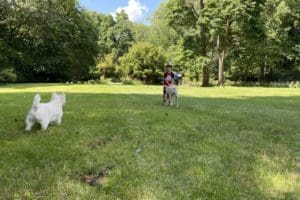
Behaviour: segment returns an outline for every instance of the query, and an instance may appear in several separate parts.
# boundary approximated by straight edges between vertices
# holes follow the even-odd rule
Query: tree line
[[[300,1],[294,0],[167,0],[160,5],[151,18],[150,26],[131,22],[124,11],[117,14],[115,18],[110,15],[88,11],[81,7],[76,0],[1,0],[0,5],[0,82],[34,82],[81,81],[94,79],[107,78],[117,81],[136,79],[148,83],[157,83],[162,75],[166,63],[172,63],[175,70],[184,74],[184,80],[202,82],[202,86],[208,86],[212,81],[222,85],[227,81],[232,81],[241,83],[256,82],[263,84],[273,81],[289,81],[300,80]]]

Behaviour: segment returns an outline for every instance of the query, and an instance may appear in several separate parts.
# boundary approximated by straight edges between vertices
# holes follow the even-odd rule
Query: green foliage
[[[134,39],[134,37],[132,29],[133,25],[132,24],[129,20],[127,15],[124,10],[121,12],[116,14],[116,20],[117,22],[113,28],[113,32],[111,36],[111,39],[113,43],[112,48],[112,53],[116,56],[115,58],[116,60],[120,57],[127,53]]]
[[[166,60],[164,53],[162,48],[156,47],[149,43],[142,42],[134,44],[130,49],[129,52],[119,59],[120,65],[124,70],[126,76],[130,77],[134,79],[139,79],[146,83],[155,83],[160,82],[159,80],[162,76]]]
[[[200,9],[200,1],[190,0],[167,0],[166,19],[168,26],[180,33],[181,43],[176,42],[179,48],[183,47],[184,56],[189,56],[181,61],[181,65],[191,67],[183,67],[186,75],[191,77],[195,76],[194,69],[199,69],[195,60],[199,57],[205,57],[210,68],[211,76],[217,78],[220,64],[220,61],[224,63],[225,77],[230,80],[247,82],[250,81],[259,81],[263,84],[270,81],[284,81],[299,80],[300,64],[299,40],[300,30],[300,2],[295,0],[286,0],[282,1],[272,0],[250,1],[251,0],[242,1],[232,0],[228,1],[212,0],[208,0],[204,1],[204,8]],[[206,47],[206,55],[199,53],[203,51],[202,47]],[[224,51],[224,62],[220,60],[220,56]],[[205,37],[200,33],[203,28]]]
[[[0,18],[0,34],[2,39],[0,42],[0,52],[6,51],[1,54],[0,62],[6,66],[12,67],[28,81],[48,81],[79,80],[88,78],[90,69],[95,63],[95,58],[98,52],[97,39],[97,31],[87,13],[80,9],[74,0],[63,1],[59,0],[49,1],[36,0],[32,1],[6,1],[5,5],[1,7]]]
[[[167,9],[166,12],[168,22],[171,27],[172,27],[181,34],[185,34],[183,33],[188,29],[192,28],[196,28],[197,21],[198,19],[198,15],[196,10],[192,9],[187,5],[185,0],[168,0],[166,4]]]
[[[111,78],[115,77],[115,73],[116,67],[114,60],[114,56],[111,52],[110,54],[106,54],[104,58],[100,60],[100,61],[97,65],[97,69],[98,71],[100,76],[103,76],[103,78]]]
[[[123,85],[134,85],[134,81],[131,79],[124,79],[122,82]]]
[[[165,0],[151,16],[151,26],[130,22],[125,11],[117,13],[115,19],[110,15],[87,11],[80,7],[77,0],[49,0],[11,1],[5,0],[0,2],[0,70],[13,69],[18,76],[18,81],[84,81],[101,77],[119,80],[128,76],[148,82],[154,82],[161,73],[161,67],[170,61],[175,66],[175,70],[183,73],[188,80],[202,80],[203,85],[208,85],[209,77],[217,80],[224,76],[227,81],[242,82],[259,82],[263,85],[273,81],[294,81],[300,79],[300,1],[296,0],[243,0]],[[155,49],[164,57],[156,67],[149,64],[154,60],[146,52],[140,55],[127,55],[134,43],[143,44],[143,51],[146,51],[145,45],[153,45],[147,48]],[[125,66],[123,57],[126,57],[129,66]],[[153,60],[145,64],[140,60]],[[138,51],[133,48],[132,52]],[[134,59],[128,60],[130,56]]]
[[[97,16],[100,25],[98,26],[99,30],[98,42],[99,48],[99,58],[103,58],[106,54],[111,53],[111,52],[114,45],[113,39],[112,41],[114,30],[113,32],[113,27],[114,27],[116,23],[111,15],[97,14]]]
[[[117,13],[115,22],[111,15],[98,15],[100,27],[98,42],[99,46],[98,62],[97,63],[96,70],[94,71],[98,76],[102,76],[105,78],[112,78],[118,80],[123,76],[123,70],[118,66],[119,64],[118,59],[127,53],[131,45],[134,40],[138,40],[143,38],[145,33],[143,33],[145,27],[138,26],[129,21],[127,14],[124,11],[120,13]]]
[[[0,72],[0,83],[8,83],[15,82],[17,80],[17,76],[12,69],[7,68],[1,71]]]
[[[158,9],[155,12],[151,19],[151,23],[148,37],[148,41],[153,45],[162,47],[166,50],[171,46],[175,46],[180,38],[180,37],[178,33],[175,29],[170,26],[169,25],[168,13],[169,9],[168,4],[164,3],[162,3]]]
[[[149,41],[149,37],[150,37],[149,35],[152,30],[152,27],[147,26],[143,24],[138,23],[134,23],[132,26],[132,30],[134,37],[134,41],[137,42],[144,42]]]

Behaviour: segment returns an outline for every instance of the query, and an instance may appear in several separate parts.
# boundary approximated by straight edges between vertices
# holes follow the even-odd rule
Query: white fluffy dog
[[[166,87],[166,93],[167,99],[166,103],[169,105],[172,105],[172,100],[174,96],[176,101],[176,106],[178,109],[179,105],[178,98],[178,94],[177,85],[169,85],[171,86]]]
[[[30,131],[33,125],[37,122],[41,125],[42,130],[46,130],[49,125],[49,124],[53,124],[60,125],[62,120],[63,112],[62,108],[66,101],[65,94],[61,94],[61,95],[54,93],[53,93],[50,101],[46,103],[40,103],[41,97],[39,94],[36,94],[33,101],[31,109],[28,114],[25,121],[26,125],[25,131]]]

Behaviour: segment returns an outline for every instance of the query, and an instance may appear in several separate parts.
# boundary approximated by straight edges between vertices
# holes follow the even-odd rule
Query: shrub
[[[129,52],[119,59],[120,65],[125,76],[131,77],[133,79],[137,79],[142,81],[145,83],[160,83],[160,77],[162,76],[166,59],[163,49],[159,47],[156,47],[149,43],[144,42],[140,42],[133,45],[129,50]]]
[[[17,76],[12,69],[4,69],[4,70],[0,72],[0,83],[8,83],[15,82],[17,80]]]
[[[130,79],[124,79],[122,82],[123,85],[134,85],[134,81]]]

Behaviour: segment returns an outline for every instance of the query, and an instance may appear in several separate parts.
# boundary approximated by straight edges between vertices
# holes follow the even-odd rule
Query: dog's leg
[[[169,105],[173,106],[173,100],[174,94],[169,95],[172,97],[170,97],[170,101]]]
[[[163,87],[163,103],[167,102],[166,101],[166,89],[167,88]]]
[[[176,106],[178,109],[179,105],[179,101],[178,92],[177,88],[175,92],[176,102]]]
[[[59,126],[60,124],[61,126],[62,117],[61,115],[55,122],[55,124]]]
[[[40,122],[42,130],[45,131],[48,127],[49,123],[50,122],[45,120]]]
[[[35,123],[33,118],[29,116],[27,116],[25,121],[26,125],[26,126],[25,130],[28,131],[32,130],[31,129],[34,124]]]
[[[169,103],[169,96],[170,95],[166,94],[165,105],[167,106]]]

